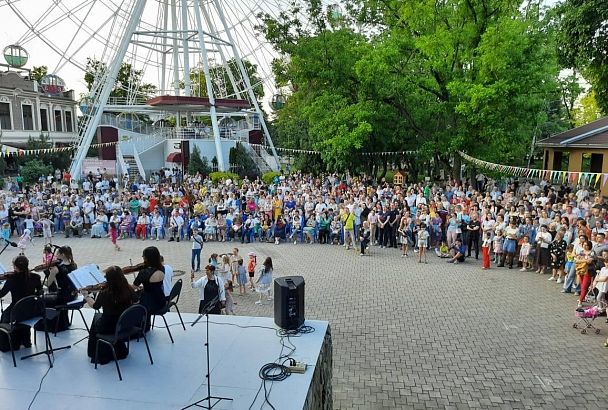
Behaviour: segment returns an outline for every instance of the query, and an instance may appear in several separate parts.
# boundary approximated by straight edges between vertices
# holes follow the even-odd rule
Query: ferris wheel
[[[273,157],[278,158],[262,112],[282,107],[285,102],[285,90],[278,89],[273,76],[272,65],[278,54],[260,31],[264,15],[276,19],[283,13],[295,13],[304,27],[309,23],[304,13],[308,6],[306,0],[35,0],[0,0],[0,13],[19,23],[9,34],[7,41],[14,46],[29,50],[30,55],[42,54],[50,75],[65,79],[74,78],[82,79],[89,58],[101,63],[102,69],[95,71],[93,79],[86,88],[80,84],[87,109],[83,111],[84,118],[80,123],[77,147],[71,170],[72,175],[77,176],[104,112],[111,103],[109,94],[118,86],[123,87],[124,105],[135,107],[142,102],[142,97],[149,98],[150,91],[140,89],[141,81],[117,85],[117,77],[124,62],[130,64],[133,73],[139,73],[144,81],[155,85],[154,95],[191,96],[206,96],[209,100],[209,110],[218,156],[218,165],[221,171],[227,168],[219,147],[220,137],[216,100],[233,99],[247,100],[261,124],[266,144],[271,148]],[[335,17],[341,13],[341,7],[334,1],[321,1],[322,11]],[[201,81],[192,78],[192,72],[200,73]]]

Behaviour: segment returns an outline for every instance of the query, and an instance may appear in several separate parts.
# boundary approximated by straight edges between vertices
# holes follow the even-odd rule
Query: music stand
[[[219,302],[219,296],[216,296],[204,309],[204,310],[199,316],[191,325],[191,327],[197,324],[204,315],[206,318],[206,341],[205,343],[207,359],[207,371],[206,375],[207,383],[207,395],[206,397],[181,409],[183,410],[188,409],[193,407],[197,407],[209,410],[213,409],[216,405],[222,401],[233,401],[233,398],[220,397],[211,395],[210,369],[209,340],[209,313]],[[211,401],[215,401],[213,405]]]

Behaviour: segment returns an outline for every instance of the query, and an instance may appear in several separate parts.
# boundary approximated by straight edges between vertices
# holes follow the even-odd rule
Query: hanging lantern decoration
[[[22,47],[18,45],[10,45],[5,47],[3,52],[5,60],[10,67],[16,68],[20,68],[26,65],[29,58],[28,52]]]
[[[65,83],[63,79],[56,75],[52,74],[48,74],[43,77],[40,81],[40,85],[42,89],[45,94],[53,95],[57,95],[62,94],[65,90]]]
[[[286,96],[282,94],[275,94],[272,99],[271,104],[271,105],[275,110],[279,110],[285,107],[287,100]]]

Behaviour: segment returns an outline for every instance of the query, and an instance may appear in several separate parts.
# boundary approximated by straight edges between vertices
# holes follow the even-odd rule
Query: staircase
[[[263,174],[272,171],[272,170],[267,163],[261,156],[259,152],[262,148],[258,145],[253,146],[249,144],[243,144],[247,149],[250,153],[251,157],[258,168],[261,174]]]
[[[137,164],[135,158],[132,156],[124,156],[124,160],[127,165],[128,165],[129,175],[129,182],[132,182],[138,179],[140,175],[139,172]]]

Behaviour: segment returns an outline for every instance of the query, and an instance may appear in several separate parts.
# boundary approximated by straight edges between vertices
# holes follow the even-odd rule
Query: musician
[[[206,275],[194,282],[194,273],[191,273],[191,288],[200,288],[200,293],[199,314],[204,313],[213,299],[217,297],[218,300],[209,312],[211,314],[221,314],[222,307],[226,299],[225,295],[224,282],[215,273],[215,267],[212,265],[206,265],[205,270]]]
[[[46,275],[48,272],[48,286],[49,292],[44,297],[45,302],[47,307],[54,307],[60,305],[64,305],[76,299],[78,292],[75,286],[69,278],[68,274],[78,268],[74,260],[72,250],[70,246],[63,246],[58,249],[56,258],[58,262],[57,266],[53,266],[44,271]],[[49,329],[55,329],[56,325],[55,320],[59,320],[58,331],[66,330],[69,326],[69,321],[68,312],[64,310],[60,314],[57,319],[47,323]],[[44,324],[39,322],[35,327],[36,330],[44,330]]]
[[[151,324],[150,320],[152,314],[158,311],[164,307],[166,303],[166,299],[163,288],[163,283],[165,275],[164,267],[161,261],[161,256],[158,248],[151,246],[144,249],[142,256],[146,267],[139,272],[133,283],[137,287],[142,287],[142,291],[139,303],[145,306],[148,312],[145,332],[149,331]]]
[[[93,364],[94,360],[98,334],[113,334],[116,329],[116,325],[121,314],[130,306],[135,302],[135,293],[127,281],[120,267],[116,266],[111,266],[104,271],[106,280],[105,288],[100,291],[95,299],[88,295],[88,292],[82,291],[87,304],[94,309],[98,310],[102,309],[102,313],[96,313],[90,329],[87,352]],[[111,349],[105,344],[99,344],[98,364],[105,364],[113,360]],[[118,360],[126,358],[128,354],[128,349],[125,342],[119,342],[113,346]]]
[[[0,323],[9,323],[10,319],[10,314],[15,304],[19,301],[28,296],[36,295],[42,293],[42,288],[41,281],[39,276],[30,272],[28,259],[24,256],[18,256],[13,261],[13,273],[7,275],[6,281],[0,292],[0,299],[10,293],[11,295],[11,303],[2,313],[0,319]],[[12,336],[13,346],[16,351],[21,344],[25,347],[31,347],[30,331],[29,326],[18,327]],[[3,340],[5,336],[4,333],[0,333],[0,350],[8,350],[8,340]],[[32,312],[32,317],[36,316],[36,312]],[[3,349],[6,345],[7,349]]]

